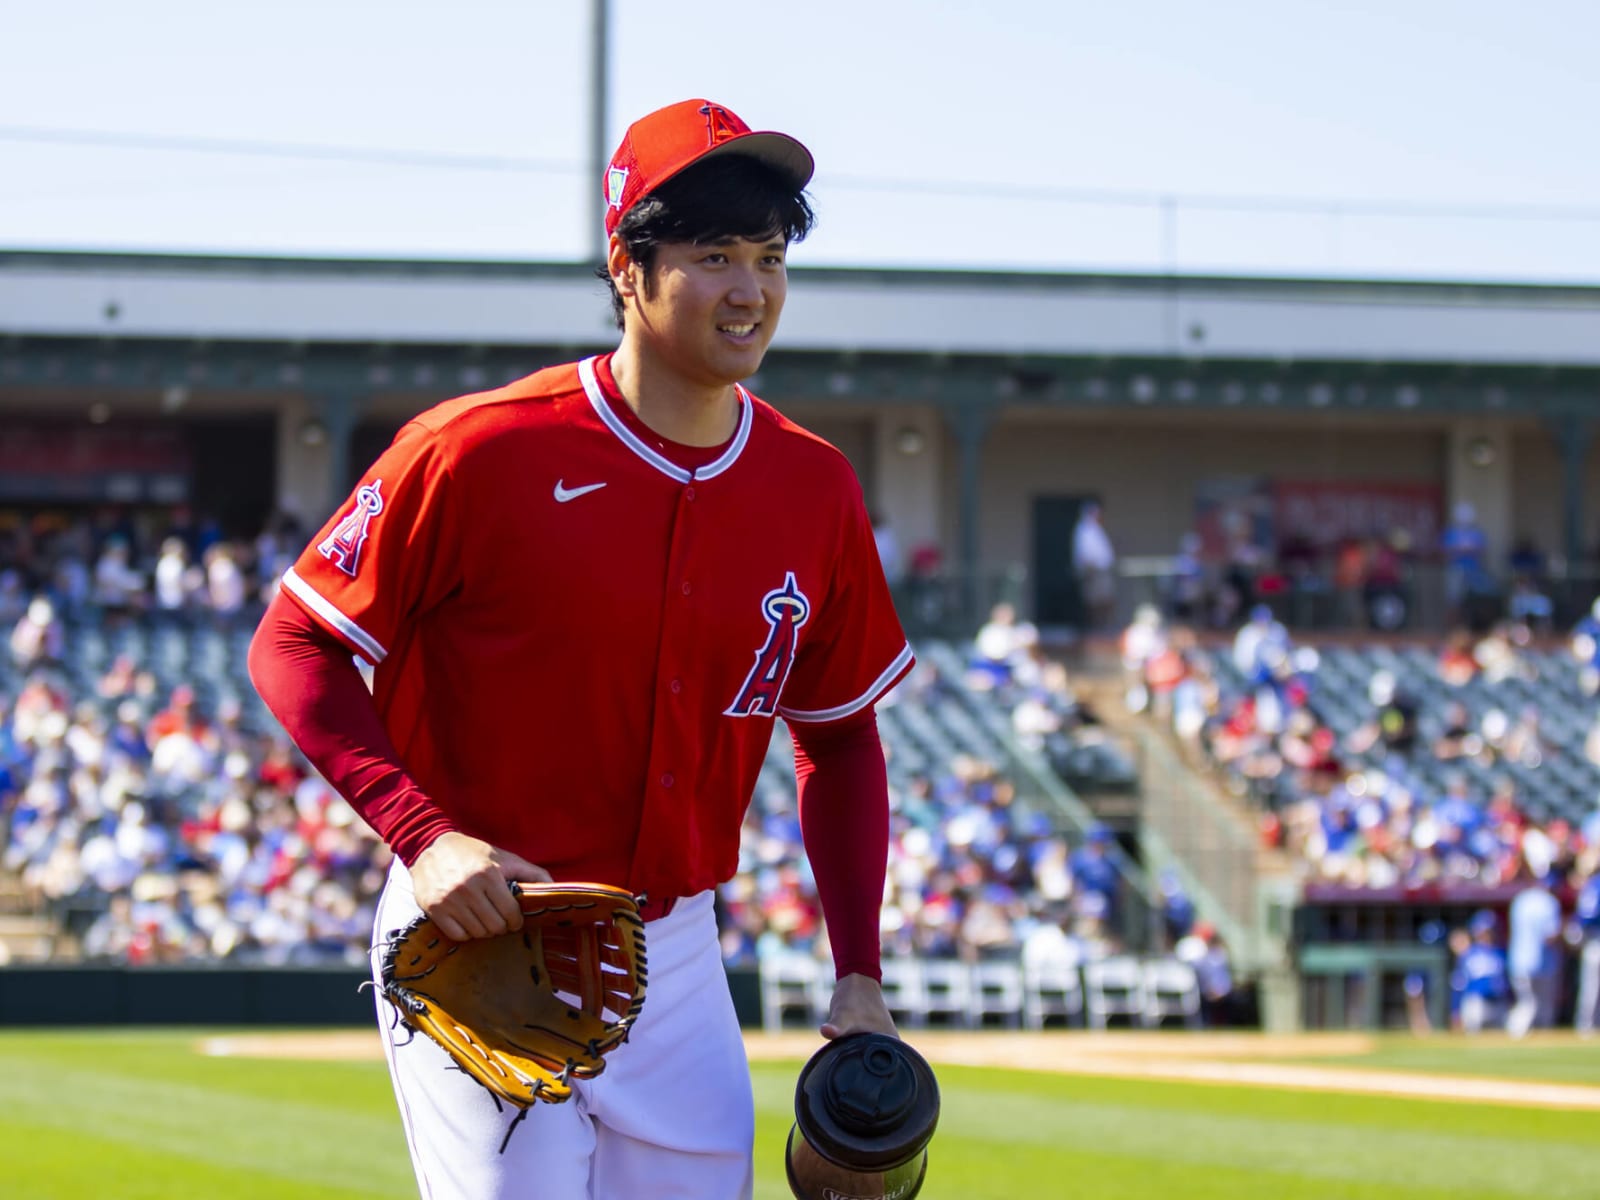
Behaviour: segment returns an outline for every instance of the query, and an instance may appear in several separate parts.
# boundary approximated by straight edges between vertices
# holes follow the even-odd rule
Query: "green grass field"
[[[945,1067],[939,1070],[944,1106],[923,1197],[930,1200],[1068,1197],[1201,1200],[1467,1200],[1600,1198],[1600,1112],[1559,1111]],[[414,1196],[415,1192],[386,1074],[381,1062],[302,1062],[209,1058],[194,1052],[195,1031],[0,1032],[0,1145],[5,1151],[5,1200],[268,1200]],[[1361,1066],[1600,1084],[1600,1044],[1484,1045],[1439,1039],[1384,1039]],[[797,1062],[754,1065],[758,1109],[757,1198],[785,1200],[781,1148],[790,1122]]]

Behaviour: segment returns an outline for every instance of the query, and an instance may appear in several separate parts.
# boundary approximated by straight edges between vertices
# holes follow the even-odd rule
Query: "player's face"
[[[786,246],[782,240],[733,239],[715,243],[672,243],[659,246],[649,288],[637,287],[632,297],[634,325],[650,356],[689,382],[721,387],[756,373],[775,331],[787,293]]]

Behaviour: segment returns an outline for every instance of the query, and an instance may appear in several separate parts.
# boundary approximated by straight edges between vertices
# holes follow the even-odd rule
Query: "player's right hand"
[[[516,855],[459,832],[441,834],[416,860],[409,870],[417,903],[447,937],[457,941],[493,936],[522,928],[522,910],[508,886],[509,881],[554,882],[546,870]]]

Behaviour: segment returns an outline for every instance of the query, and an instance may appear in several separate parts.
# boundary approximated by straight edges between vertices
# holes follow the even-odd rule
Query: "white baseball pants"
[[[1597,1018],[1597,1010],[1600,1006],[1600,936],[1592,936],[1584,942],[1580,957],[1578,997],[1575,1018],[1575,1028],[1580,1033],[1589,1034],[1594,1031]]]
[[[568,1102],[535,1105],[505,1142],[515,1112],[466,1075],[430,1040],[395,1024],[396,1010],[380,994],[376,1014],[422,1200],[749,1200],[752,1194],[753,1101],[747,1061],[721,958],[711,892],[680,900],[670,914],[647,925],[648,984],[645,1005],[626,1042],[608,1055],[606,1070],[596,1079],[576,1083]],[[377,909],[373,963],[376,980],[383,939],[418,914],[408,874],[397,860]]]

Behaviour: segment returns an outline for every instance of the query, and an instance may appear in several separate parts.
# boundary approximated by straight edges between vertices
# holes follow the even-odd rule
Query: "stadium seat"
[[[815,983],[821,971],[821,964],[812,956],[803,952],[786,950],[762,956],[758,965],[762,1001],[763,1027],[771,1032],[783,1028],[785,1015],[796,1010],[806,1020],[812,1019],[815,1009]]]
[[[1085,1002],[1088,1024],[1094,1029],[1105,1029],[1111,1017],[1124,1016],[1139,1024],[1147,1024],[1147,1010],[1143,967],[1139,960],[1130,956],[1119,955],[1102,960],[1089,962],[1083,967]]]
[[[1148,961],[1144,965],[1145,1023],[1151,1027],[1159,1027],[1166,1018],[1179,1017],[1187,1027],[1196,1027],[1200,1024],[1201,997],[1196,974],[1191,964],[1168,958]]]
[[[1022,968],[1016,961],[980,961],[972,967],[972,1019],[974,1024],[981,1027],[991,1017],[998,1017],[1003,1025],[1010,1027],[1022,1024],[1024,1009],[1024,990]]]
[[[930,1022],[940,1019],[950,1024],[965,1026],[973,1024],[974,992],[972,968],[969,964],[954,960],[931,959],[921,962],[924,1020]]]
[[[1085,1005],[1084,991],[1077,964],[1061,960],[1045,959],[1024,963],[1022,976],[1024,1024],[1033,1029],[1042,1029],[1051,1017],[1060,1017],[1070,1026],[1083,1013]]]
[[[898,1025],[915,1028],[925,1025],[928,1012],[922,965],[918,960],[906,958],[883,959],[881,987],[885,1004]]]

